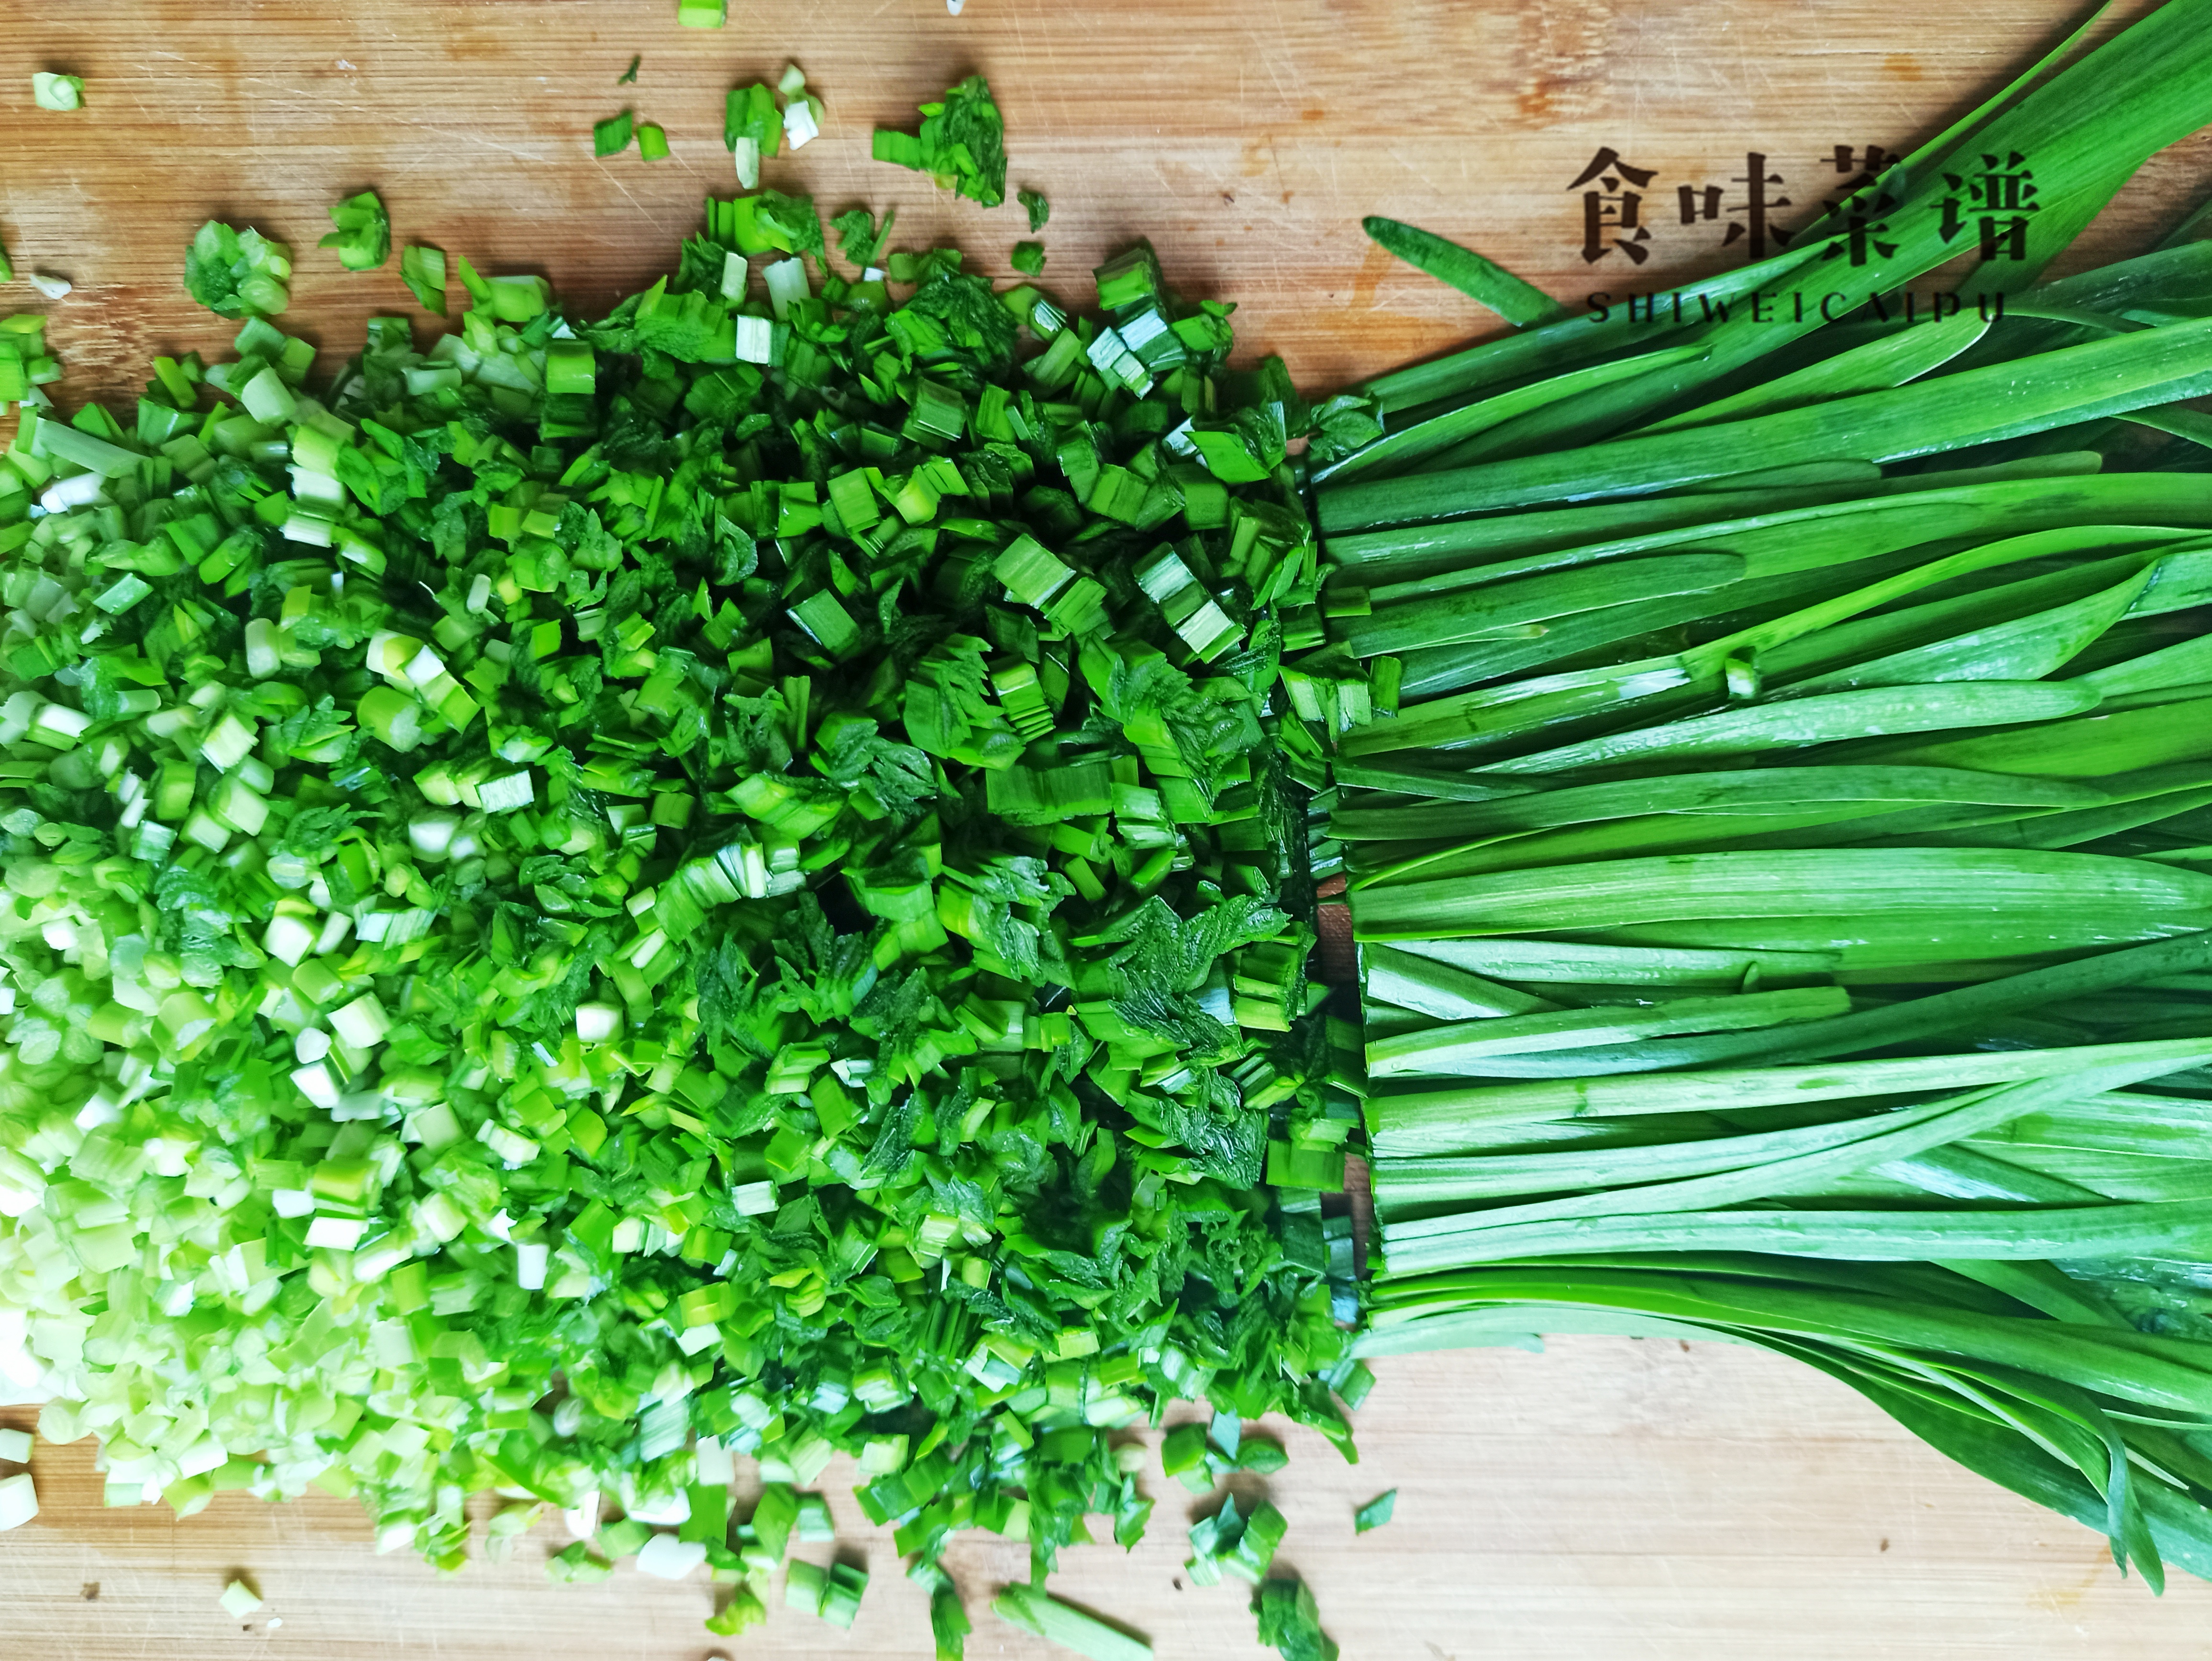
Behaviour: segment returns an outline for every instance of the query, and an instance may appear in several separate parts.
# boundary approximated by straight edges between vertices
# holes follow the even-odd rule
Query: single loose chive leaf
[[[633,83],[636,82],[641,62],[641,55],[634,55],[627,69],[618,79],[617,84]]]
[[[720,28],[726,24],[726,0],[678,0],[677,19],[679,27],[700,28]]]
[[[38,107],[52,112],[71,112],[82,108],[83,83],[82,77],[72,75],[37,71],[32,76],[34,100]]]
[[[1363,228],[1370,239],[1389,252],[1474,299],[1518,327],[1544,325],[1566,315],[1566,308],[1538,289],[1477,253],[1425,230],[1389,218],[1371,216],[1363,220]]]
[[[448,315],[447,261],[443,250],[425,245],[411,245],[403,249],[400,267],[402,279],[421,305],[438,316]]]
[[[1355,1531],[1362,1534],[1391,1522],[1398,1491],[1395,1488],[1384,1493],[1355,1512]]]
[[[1028,215],[1029,228],[1033,233],[1042,230],[1047,224],[1050,213],[1049,203],[1042,193],[1025,186],[1018,192],[1018,201]]]
[[[374,191],[365,191],[331,206],[328,211],[336,229],[321,239],[319,246],[337,248],[341,263],[350,271],[377,269],[386,260],[390,247],[390,219],[380,200]]]
[[[666,158],[671,152],[663,127],[656,124],[642,123],[636,129],[637,142],[642,159],[649,161]]]
[[[1014,271],[1024,275],[1035,276],[1041,274],[1045,265],[1045,252],[1042,242],[1025,240],[1014,244],[1009,263]]]
[[[634,113],[626,108],[617,115],[594,124],[592,130],[594,155],[602,158],[619,154],[627,149],[631,142],[634,128]]]

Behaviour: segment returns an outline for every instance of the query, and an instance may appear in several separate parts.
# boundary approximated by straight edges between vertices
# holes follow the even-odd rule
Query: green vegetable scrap
[[[592,128],[593,155],[602,158],[619,154],[627,149],[631,143],[635,124],[634,112],[627,108],[617,114],[594,124]]]
[[[1046,259],[1042,242],[1024,240],[1015,244],[1009,260],[1010,266],[1018,273],[1029,276],[1041,275]]]
[[[76,111],[82,106],[83,82],[82,78],[73,75],[37,71],[32,77],[34,102],[39,108],[52,112],[64,113]]]
[[[442,250],[430,246],[413,244],[402,251],[400,271],[402,280],[421,305],[441,318],[448,315],[448,289],[447,260]]]
[[[268,317],[281,313],[289,304],[289,281],[292,270],[289,247],[249,228],[240,231],[220,222],[209,221],[201,227],[187,247],[184,285],[195,301],[225,317]]]
[[[1030,230],[1033,233],[1041,231],[1048,221],[1050,211],[1049,203],[1042,193],[1029,188],[1023,188],[1018,192],[1018,200],[1027,214]]]
[[[23,313],[0,318],[0,404],[16,403],[28,408],[46,407],[47,399],[42,388],[60,380],[63,371],[58,361],[49,352],[44,335],[45,318],[38,313]],[[30,534],[26,514],[33,480],[19,478],[10,481],[0,480],[0,502],[12,496],[16,512],[12,517],[0,517],[0,554],[12,550]]]
[[[830,222],[830,228],[840,238],[840,251],[848,262],[865,269],[878,265],[895,218],[895,210],[886,210],[879,226],[870,210],[857,206],[836,216]]]
[[[1355,1512],[1355,1533],[1364,1533],[1387,1524],[1392,1520],[1398,1490],[1394,1488],[1382,1494]]]
[[[872,136],[873,159],[932,174],[939,186],[989,207],[1004,201],[1006,165],[1002,118],[983,76],[973,75],[948,89],[942,100],[919,106],[923,120],[918,135],[878,128]],[[1035,229],[1042,225],[1037,208],[1024,198]]]
[[[1299,1580],[1269,1580],[1255,1591],[1252,1607],[1258,1618],[1258,1641],[1275,1647],[1285,1661],[1336,1661],[1340,1648],[1320,1630],[1317,1605],[1310,1587]]]
[[[380,199],[374,191],[365,191],[334,205],[328,210],[336,229],[320,240],[319,246],[337,248],[341,263],[349,271],[364,271],[382,266],[390,251],[390,222]]]
[[[617,84],[629,84],[636,82],[641,63],[641,55],[634,55],[628,67],[622,76],[618,77]]]
[[[678,0],[677,20],[679,27],[700,28],[721,28],[726,21],[726,0]]]

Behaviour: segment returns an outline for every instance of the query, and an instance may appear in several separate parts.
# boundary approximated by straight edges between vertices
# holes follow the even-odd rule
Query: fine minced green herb
[[[1042,273],[1045,262],[1044,245],[1038,241],[1025,240],[1015,243],[1008,263],[1016,272],[1028,276],[1036,276]]]
[[[349,270],[362,271],[381,267],[390,251],[390,221],[380,199],[374,191],[365,191],[331,206],[328,212],[336,229],[320,240],[319,246],[336,248],[341,263]]]
[[[64,113],[76,111],[82,106],[83,82],[82,78],[73,75],[48,72],[35,72],[32,77],[34,102],[38,107],[48,111]]]
[[[947,90],[942,100],[918,106],[924,119],[918,135],[878,128],[872,140],[873,158],[933,175],[939,186],[988,207],[1005,200],[1006,162],[1002,119],[984,76],[974,74]],[[1031,206],[1032,229],[1042,225]]]
[[[632,110],[626,109],[617,114],[594,124],[592,131],[594,156],[605,157],[619,154],[629,147],[633,135],[635,119]]]
[[[1018,192],[1016,198],[1028,216],[1029,228],[1032,233],[1042,230],[1050,218],[1050,204],[1042,192],[1025,187]]]
[[[636,82],[641,62],[641,55],[634,55],[623,74],[618,77],[617,84],[626,84]]]

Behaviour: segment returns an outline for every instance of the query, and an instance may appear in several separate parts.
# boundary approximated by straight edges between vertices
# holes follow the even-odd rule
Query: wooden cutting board
[[[542,270],[575,305],[600,307],[663,270],[707,193],[734,188],[720,131],[722,92],[799,61],[829,106],[824,137],[768,175],[836,208],[896,206],[901,245],[955,240],[993,275],[1028,228],[1014,206],[985,213],[867,158],[867,136],[972,69],[988,73],[1008,119],[1012,179],[1052,198],[1047,283],[1080,301],[1091,267],[1135,234],[1150,236],[1183,293],[1237,299],[1244,345],[1283,353],[1302,383],[1320,390],[1497,328],[1488,313],[1369,248],[1358,222],[1380,211],[1473,243],[1563,299],[1663,288],[1747,259],[1752,174],[1784,228],[1880,145],[1894,152],[1940,127],[2054,40],[2075,7],[2049,0],[1989,0],[1960,15],[1849,0],[1753,6],[1681,0],[974,0],[954,19],[934,0],[736,5],[723,32],[678,30],[672,0],[112,0],[96,7],[24,0],[0,35],[0,236],[20,269],[67,276],[76,289],[49,310],[67,398],[133,396],[155,352],[219,351],[230,333],[179,290],[184,240],[211,213],[289,239],[301,265],[287,326],[344,356],[367,315],[412,310],[396,270],[349,275],[313,248],[331,201],[374,186],[392,211],[396,237],[466,252],[485,271]],[[1379,1661],[1557,1658],[2197,1658],[2211,1652],[2212,1588],[2183,1578],[2161,1603],[2118,1577],[2099,1538],[1947,1464],[1834,1383],[1764,1354],[1586,1338],[1541,1357],[1504,1349],[1392,1361],[1360,1420],[1360,1467],[1291,1430],[1291,1466],[1266,1487],[1291,1522],[1281,1562],[1308,1578],[1346,1655]],[[1,1540],[0,1655],[10,1661],[118,1661],[126,1656],[702,1658],[708,1590],[623,1575],[589,1589],[545,1585],[546,1533],[451,1580],[405,1557],[377,1558],[356,1508],[321,1496],[274,1508],[232,1494],[183,1524],[162,1509],[102,1510],[88,1443],[37,1453],[43,1514]],[[1240,1591],[1180,1583],[1189,1496],[1160,1481],[1152,1536],[1135,1552],[1074,1551],[1054,1588],[1151,1635],[1164,1661],[1260,1655]],[[830,1504],[875,1579],[850,1634],[784,1611],[730,1651],[772,1657],[927,1655],[925,1602],[831,1471]],[[2087,237],[2075,265],[2145,247],[2212,182],[2212,145],[2202,135],[2152,164]],[[1042,1657],[1049,1652],[987,1613],[989,1593],[1025,1571],[1019,1550],[987,1538],[952,1555],[977,1625],[971,1657]],[[628,106],[668,130],[671,159],[592,158],[590,124]],[[88,108],[68,116],[32,108],[28,75],[48,67],[85,76]],[[215,1599],[234,1573],[257,1583],[269,1607],[231,1622]],[[1395,1486],[1397,1521],[1355,1539],[1352,1509]],[[1605,233],[1585,259],[1585,192],[1597,187]],[[1643,240],[1615,225],[1632,187]]]

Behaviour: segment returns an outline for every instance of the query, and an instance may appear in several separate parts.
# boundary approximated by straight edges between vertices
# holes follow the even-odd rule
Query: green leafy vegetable
[[[1036,241],[1023,241],[1015,244],[1009,262],[1013,270],[1024,275],[1035,276],[1042,273],[1046,260],[1042,243]]]
[[[636,82],[641,62],[641,55],[634,55],[623,74],[618,77],[617,84],[633,83]]]
[[[1387,1524],[1392,1520],[1397,1493],[1395,1488],[1386,1492],[1357,1510],[1354,1519],[1356,1533],[1364,1533]]]
[[[1029,229],[1033,233],[1042,230],[1047,224],[1050,213],[1049,203],[1042,193],[1028,187],[1018,191],[1018,200],[1028,216]]]

